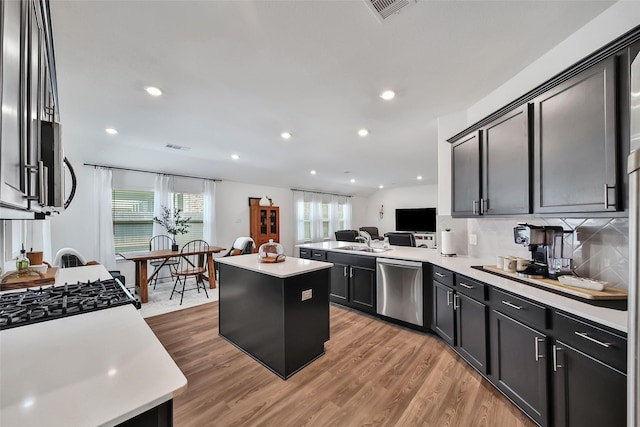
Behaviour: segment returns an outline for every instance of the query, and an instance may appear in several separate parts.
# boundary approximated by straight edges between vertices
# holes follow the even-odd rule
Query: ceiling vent
[[[183,146],[172,144],[166,144],[165,147],[168,148],[175,150],[182,151],[186,151],[190,150],[190,147]]]
[[[410,4],[410,0],[364,0],[365,3],[373,13],[380,22],[384,22],[388,18],[393,15],[399,12],[401,9]]]

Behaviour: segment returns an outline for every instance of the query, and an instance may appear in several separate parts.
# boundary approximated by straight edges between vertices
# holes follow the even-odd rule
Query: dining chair
[[[163,258],[161,259],[154,259],[149,262],[154,268],[152,275],[153,277],[153,288],[155,291],[160,271],[159,270],[166,266],[171,271],[175,269],[178,264],[178,258]],[[170,250],[173,243],[173,240],[168,235],[158,235],[151,238],[149,242],[149,251],[160,250]]]
[[[385,237],[388,237],[390,245],[401,246],[407,246],[414,247],[416,246],[415,237],[413,233],[396,232],[390,232],[385,234]]]
[[[203,240],[194,240],[187,243],[182,247],[180,257],[178,257],[178,262],[171,274],[176,278],[170,298],[171,301],[174,293],[181,293],[180,305],[182,305],[185,290],[191,290],[196,289],[200,294],[200,285],[208,299],[208,295],[204,281],[204,276],[206,272],[206,263],[203,255],[182,255],[192,252],[203,251],[209,249],[209,244]],[[196,288],[185,289],[186,282],[189,277],[195,278],[196,284]],[[181,284],[183,289],[179,290],[177,288]]]
[[[337,230],[339,231],[335,231],[335,237],[336,241],[354,242],[358,241],[356,239],[359,235],[358,231],[356,230]]]

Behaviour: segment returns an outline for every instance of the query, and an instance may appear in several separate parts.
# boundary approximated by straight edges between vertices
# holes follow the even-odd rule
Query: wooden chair
[[[163,267],[168,266],[170,271],[174,271],[178,263],[178,258],[170,258],[168,259],[164,258],[149,261],[150,265],[154,267],[152,275],[153,277],[153,289],[155,289],[160,271]],[[149,250],[153,251],[156,250],[170,250],[173,243],[173,240],[168,235],[158,235],[151,238],[149,242]]]
[[[178,264],[172,274],[176,278],[170,298],[171,301],[174,293],[181,293],[180,306],[182,303],[185,290],[191,290],[196,289],[200,294],[200,285],[208,299],[208,295],[204,281],[204,276],[206,272],[206,266],[203,255],[181,255],[178,259]],[[208,243],[202,240],[193,240],[183,246],[181,253],[187,253],[197,251],[208,250],[209,246]],[[185,289],[186,282],[189,277],[193,277],[196,282],[196,288]],[[182,290],[177,290],[178,284],[182,284]]]

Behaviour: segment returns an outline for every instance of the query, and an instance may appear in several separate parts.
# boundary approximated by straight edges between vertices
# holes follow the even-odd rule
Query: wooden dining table
[[[214,264],[214,259],[213,254],[218,253],[226,249],[215,246],[211,246],[206,249],[187,251],[155,250],[124,252],[118,254],[126,260],[135,262],[135,291],[139,296],[141,303],[148,303],[148,282],[160,271],[161,267],[157,269],[148,277],[148,261],[162,259],[164,260],[162,265],[171,258],[177,258],[183,256],[201,255],[203,259],[205,255],[208,273],[208,277],[204,277],[209,281],[210,288],[216,288]]]

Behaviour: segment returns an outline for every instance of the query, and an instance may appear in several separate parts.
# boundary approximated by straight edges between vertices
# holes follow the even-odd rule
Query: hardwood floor
[[[190,426],[420,426],[464,426],[511,427],[536,425],[437,338],[405,329],[335,306],[331,306],[331,339],[325,345],[325,354],[285,382],[226,341],[218,336],[218,301],[145,319],[188,379],[188,386],[174,400],[174,425],[179,427]]]

